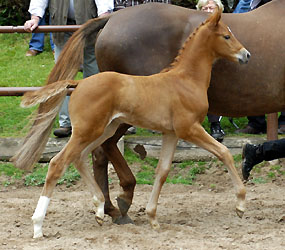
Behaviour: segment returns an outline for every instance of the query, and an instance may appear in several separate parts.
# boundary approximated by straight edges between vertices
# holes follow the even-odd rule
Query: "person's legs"
[[[258,131],[260,132],[258,133],[264,133],[266,132],[266,128],[267,124],[266,122],[265,115],[261,115],[263,116],[249,116],[248,119],[249,120],[248,125],[253,128],[257,130]]]
[[[44,33],[32,33],[32,37],[29,43],[29,49],[26,53],[26,56],[34,56],[42,52],[44,48]],[[42,18],[41,19],[39,23],[39,27],[41,25],[45,25],[45,16]]]
[[[243,148],[242,156],[243,160],[242,167],[242,174],[244,179],[247,180],[250,174],[250,172],[255,165],[262,162],[263,160],[268,161],[285,157],[285,138],[277,140],[269,141],[268,141],[258,145],[246,144]]]
[[[63,103],[59,113],[59,120],[60,128],[55,130],[54,129],[54,134],[58,137],[66,137],[70,135],[72,130],[71,127],[71,123],[70,121],[68,109],[69,97],[66,97]],[[84,50],[83,71],[83,78],[85,78],[95,74],[99,73],[99,71],[95,56],[95,50],[93,46],[89,46],[91,47],[86,47]],[[60,47],[55,45],[55,60],[56,62],[63,48]],[[65,33],[65,42],[67,41],[72,34],[70,33]]]
[[[54,135],[58,137],[66,137],[71,135],[71,123],[69,117],[68,107],[69,99],[70,97],[67,96],[64,101],[59,112],[59,122],[60,128],[55,130],[54,131]],[[56,63],[58,59],[61,52],[63,48],[63,46],[59,46],[55,44],[54,47],[54,55],[55,61]],[[72,33],[65,33],[65,34],[64,38],[65,44],[70,37],[71,37]]]
[[[278,123],[279,127],[278,132],[280,134],[285,134],[285,111],[281,112],[281,114],[278,119]]]
[[[50,34],[50,45],[53,52],[54,54],[54,45],[51,31]],[[50,17],[49,19],[49,24],[50,22]]]
[[[221,127],[220,122],[220,116],[215,115],[211,114],[208,113],[208,121],[209,121],[211,125],[210,128],[211,132],[211,136],[218,141],[221,142],[223,141],[225,133],[224,132]]]
[[[261,145],[261,151],[265,161],[270,161],[275,159],[284,158],[285,156],[285,138],[277,140],[275,140],[266,142]]]
[[[255,134],[257,134],[266,133],[266,129],[267,125],[264,114],[263,116],[248,116],[248,125],[243,129],[239,129],[234,132],[238,133]]]
[[[99,71],[97,63],[95,56],[95,50],[94,46],[89,46],[84,49],[84,53],[83,70],[83,78],[86,78],[92,75],[99,73]]]

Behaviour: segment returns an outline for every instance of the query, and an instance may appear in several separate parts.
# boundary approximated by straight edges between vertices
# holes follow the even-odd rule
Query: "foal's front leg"
[[[238,200],[236,208],[236,212],[239,217],[243,216],[245,209],[245,201],[246,191],[242,181],[241,180],[235,167],[233,158],[228,148],[214,139],[213,137],[208,134],[202,126],[198,122],[191,127],[191,131],[185,133],[185,131],[181,131],[181,132],[178,136],[183,139],[191,142],[199,146],[212,153],[220,160],[224,163],[228,170],[236,191],[237,200]]]
[[[156,217],[156,213],[158,200],[162,186],[166,180],[167,177],[169,172],[176,147],[178,139],[175,134],[166,134],[164,135],[163,136],[162,147],[161,151],[158,165],[156,171],[156,176],[154,184],[150,198],[146,208],[146,213],[147,213],[149,217],[150,223],[153,229],[159,229],[160,227]]]

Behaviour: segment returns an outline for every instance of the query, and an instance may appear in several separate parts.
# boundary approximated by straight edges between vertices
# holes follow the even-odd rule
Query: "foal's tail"
[[[35,120],[20,149],[11,159],[16,167],[27,170],[31,170],[36,162],[38,161],[44,149],[49,137],[54,122],[57,114],[67,92],[65,87],[61,88],[61,80],[71,80],[76,76],[79,67],[83,60],[83,50],[86,45],[94,45],[98,33],[106,24],[112,15],[105,16],[107,17],[93,19],[88,21],[77,30],[68,41],[60,55],[57,62],[48,77],[46,84],[47,85],[54,83],[54,87],[59,83],[59,89],[49,96],[35,98],[36,102],[41,103],[38,110]],[[24,101],[22,105],[29,105]],[[23,100],[29,100],[28,96]],[[41,90],[37,93],[40,93],[45,90]]]
[[[81,81],[77,80],[78,81],[72,80],[64,80],[56,82],[44,86],[44,87],[36,91],[31,92],[27,92],[23,97],[20,106],[24,108],[26,108],[34,106],[38,104],[45,103],[50,99],[54,97],[55,97],[61,100],[62,99],[66,96],[68,87],[69,88],[76,87],[79,83]],[[54,107],[52,108],[56,108],[58,107]],[[42,114],[45,115],[47,114]]]

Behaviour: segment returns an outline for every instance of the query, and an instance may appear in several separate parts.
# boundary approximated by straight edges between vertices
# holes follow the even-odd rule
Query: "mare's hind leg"
[[[238,202],[236,208],[237,216],[242,217],[245,210],[245,201],[246,191],[244,186],[242,182],[234,165],[234,161],[232,156],[230,152],[227,147],[222,144],[218,142],[206,132],[202,126],[198,123],[192,126],[188,135],[185,131],[177,135],[183,139],[192,142],[201,147],[212,153],[220,160],[224,163],[228,170],[233,183],[236,190],[236,194]]]
[[[113,137],[109,138],[102,146],[109,159],[112,163],[116,171],[120,181],[120,185],[122,188],[123,192],[121,192],[117,198],[118,206],[122,215],[122,217],[114,221],[115,223],[122,224],[128,223],[132,222],[127,215],[128,210],[132,203],[133,196],[136,183],[136,180],[125,160],[118,148],[117,143],[119,140],[125,133],[130,126],[126,124],[122,124],[118,129]]]
[[[98,184],[101,188],[104,194],[106,203],[105,204],[105,213],[111,216],[114,223],[121,224],[132,223],[132,220],[128,217],[127,212],[132,202],[133,194],[136,183],[135,177],[133,175],[117,146],[117,143],[119,140],[125,133],[130,126],[126,124],[121,124],[114,135],[102,144],[103,151],[101,147],[95,150],[92,155],[93,163],[94,177]],[[108,180],[107,167],[108,161],[106,157],[107,154],[108,158],[112,163],[118,175],[123,192],[118,196],[117,200],[120,211],[114,207],[110,200],[108,184]]]
[[[63,150],[59,153],[51,160],[43,189],[41,195],[34,213],[32,217],[33,222],[34,226],[34,238],[43,237],[42,230],[42,225],[46,214],[47,208],[49,204],[50,198],[58,180],[62,175],[68,166],[77,159],[81,157],[81,151],[88,145],[80,143],[72,136],[70,140]],[[95,187],[94,192],[98,201],[99,215],[100,213],[100,206],[102,203],[104,207],[104,197],[99,187]]]
[[[101,145],[100,147],[96,148],[92,153],[93,170],[95,181],[97,182],[101,189],[104,195],[105,199],[105,205],[104,209],[105,213],[112,217],[112,220],[116,220],[116,219],[121,217],[121,213],[120,212],[112,203],[110,199],[109,191],[108,176],[108,159]]]
[[[156,217],[156,213],[158,200],[162,186],[166,180],[167,177],[169,172],[176,147],[178,139],[175,134],[166,134],[164,135],[163,136],[162,147],[161,151],[158,165],[156,171],[156,175],[154,184],[150,198],[146,208],[146,212],[148,215],[152,228],[157,229],[160,227]]]

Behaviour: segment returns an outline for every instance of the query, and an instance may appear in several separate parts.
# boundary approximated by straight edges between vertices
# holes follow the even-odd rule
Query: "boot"
[[[221,142],[223,141],[224,137],[225,134],[220,125],[220,122],[212,122],[211,125],[210,129],[211,131],[211,136],[218,141]]]
[[[70,127],[61,127],[55,130],[54,131],[54,135],[60,138],[68,137],[70,136],[72,132],[72,128]]]
[[[255,165],[263,161],[264,159],[263,155],[260,149],[261,148],[260,145],[247,144],[243,147],[242,158],[243,159],[242,166],[242,171],[243,179],[247,181],[250,175],[250,172]]]

